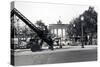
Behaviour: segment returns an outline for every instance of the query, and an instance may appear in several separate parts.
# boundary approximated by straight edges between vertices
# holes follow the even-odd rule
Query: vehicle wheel
[[[33,52],[38,51],[40,50],[40,46],[38,45],[33,45],[31,48],[32,53]]]
[[[53,46],[51,47],[50,45],[48,49],[54,50]]]

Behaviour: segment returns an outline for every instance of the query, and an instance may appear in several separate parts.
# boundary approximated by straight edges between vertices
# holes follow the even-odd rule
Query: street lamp
[[[82,16],[80,17],[81,21],[81,40],[82,46],[81,44],[82,48],[84,48],[83,37],[83,26],[84,16]]]
[[[75,43],[75,33],[73,35],[74,41]],[[73,24],[74,29],[75,28],[75,24]],[[73,31],[75,32],[75,30]]]

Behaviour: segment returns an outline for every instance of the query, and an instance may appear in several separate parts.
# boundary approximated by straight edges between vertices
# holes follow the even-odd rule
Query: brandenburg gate
[[[49,28],[51,33],[56,35],[56,37],[61,37],[62,40],[66,38],[67,34],[66,30],[67,31],[68,24],[62,24],[60,20],[56,23],[58,24],[49,24]]]

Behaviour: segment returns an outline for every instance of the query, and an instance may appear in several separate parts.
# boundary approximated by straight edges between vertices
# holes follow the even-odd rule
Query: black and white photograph
[[[98,25],[97,17],[98,15],[97,8],[96,6],[86,5],[70,4],[46,3],[32,2],[14,1],[12,2],[11,3],[11,16],[10,14],[11,22],[11,61],[11,65],[17,66],[30,65],[46,64],[63,63],[78,62],[93,61],[97,61],[97,57],[98,39],[98,33],[97,29]]]

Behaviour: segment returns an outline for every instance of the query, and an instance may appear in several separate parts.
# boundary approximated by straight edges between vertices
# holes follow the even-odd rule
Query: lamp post
[[[83,31],[83,26],[84,16],[82,16],[80,17],[81,21],[81,40],[82,46],[81,44],[82,48],[84,48],[83,37],[84,36]]]
[[[73,35],[74,41],[75,43],[75,35]],[[74,29],[75,28],[75,24],[73,24]],[[75,30],[74,31],[75,33]]]

